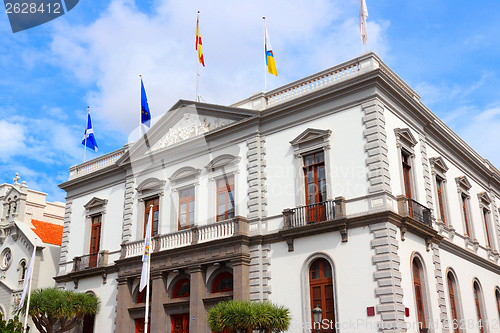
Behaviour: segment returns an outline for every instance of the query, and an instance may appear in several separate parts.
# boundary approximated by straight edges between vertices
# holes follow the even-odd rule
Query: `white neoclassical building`
[[[410,332],[489,333],[500,332],[500,268],[499,264],[500,228],[500,171],[465,143],[421,102],[419,95],[375,54],[371,52],[267,93],[259,93],[237,104],[226,106],[180,100],[138,141],[88,162],[71,167],[68,181],[59,186],[67,192],[63,239],[57,281],[61,287],[97,294],[103,303],[97,318],[87,318],[80,332],[140,332],[144,322],[146,296],[138,290],[142,245],[149,208],[153,205],[153,248],[151,268],[150,332],[209,332],[206,323],[207,309],[225,299],[268,300],[289,308],[293,319],[289,332],[310,332],[314,322],[312,309],[322,309],[321,332]]]
[[[32,289],[54,287],[56,284],[53,278],[57,273],[62,237],[65,203],[57,202],[46,202],[46,193],[29,189],[25,181],[20,182],[20,178],[17,173],[12,184],[0,184],[0,311],[4,319],[12,319],[22,294],[25,279],[35,244],[37,248],[32,279]],[[32,332],[37,331],[33,324],[29,323]]]

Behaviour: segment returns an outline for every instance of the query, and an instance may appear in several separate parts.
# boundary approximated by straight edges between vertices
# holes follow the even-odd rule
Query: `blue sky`
[[[363,53],[358,27],[359,0],[206,1],[146,0],[97,1],[82,1],[69,13],[49,23],[15,34],[11,32],[6,13],[0,15],[0,183],[11,183],[17,171],[30,188],[49,193],[47,200],[64,201],[65,193],[56,186],[68,179],[68,167],[83,162],[83,147],[80,142],[84,131],[86,107],[90,106],[100,152],[87,151],[87,159],[118,149],[128,142],[139,121],[140,95],[139,73],[143,75],[153,120],[163,114],[179,99],[194,99],[196,76],[195,27],[197,10],[201,11],[200,24],[206,67],[201,69],[200,93],[207,102],[228,105],[263,90],[263,47],[262,16],[265,16],[280,77],[268,77],[268,90],[333,66]],[[500,11],[500,1],[427,0],[413,1],[368,0],[368,48],[374,51],[404,80],[421,95],[423,102],[479,153],[500,168],[500,35],[495,14]]]

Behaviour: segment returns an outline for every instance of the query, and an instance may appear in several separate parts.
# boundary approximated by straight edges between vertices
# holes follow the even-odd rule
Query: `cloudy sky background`
[[[200,93],[207,102],[228,105],[264,89],[262,16],[265,16],[280,77],[267,77],[269,90],[358,56],[365,51],[359,36],[359,0],[180,1],[172,0],[106,0],[100,1],[82,1],[69,13],[44,25],[12,34],[6,13],[0,15],[0,183],[11,183],[17,171],[30,188],[49,193],[48,200],[64,201],[64,193],[56,185],[67,180],[69,166],[83,162],[83,147],[80,142],[84,131],[86,107],[90,106],[99,147],[99,153],[87,152],[87,160],[122,147],[139,123],[140,95],[139,73],[143,76],[154,121],[165,112],[179,99],[194,99],[196,79],[195,25],[197,10],[201,11],[200,23],[206,67],[200,70]],[[422,96],[422,101],[483,156],[500,168],[500,35],[495,14],[500,11],[500,1],[429,0],[413,1],[368,0],[368,48],[374,51],[401,77]]]

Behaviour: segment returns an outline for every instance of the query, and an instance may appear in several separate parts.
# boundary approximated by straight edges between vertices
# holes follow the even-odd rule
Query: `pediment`
[[[486,205],[489,205],[492,201],[489,195],[485,192],[481,192],[477,194],[479,195],[478,196],[479,202],[481,202]]]
[[[15,187],[11,187],[7,192],[4,197],[4,202],[13,201],[11,200],[16,200],[21,197],[21,192]]]
[[[102,207],[106,205],[108,201],[109,200],[104,199],[96,198],[98,197],[93,197],[90,201],[85,204],[84,207],[88,210],[97,207]]]
[[[224,154],[215,158],[211,161],[209,163],[205,168],[208,170],[212,170],[212,171],[216,169],[228,166],[233,166],[237,164],[240,160],[242,158],[228,154]]]
[[[410,129],[406,128],[400,129],[402,128],[395,128],[394,131],[396,135],[398,142],[403,143],[410,146],[411,147],[415,146],[418,142],[411,132]]]
[[[290,142],[291,145],[296,147],[309,143],[319,141],[326,142],[331,134],[331,130],[324,130],[318,129],[308,128],[291,141]]]
[[[461,177],[456,177],[455,180],[457,184],[457,186],[461,187],[466,190],[468,191],[472,186],[468,180],[466,176],[459,176]]]
[[[201,172],[201,169],[196,169],[192,167],[187,166],[181,168],[173,173],[171,177],[169,177],[169,180],[174,183],[179,182],[185,180],[198,178]]]
[[[140,183],[136,190],[140,192],[151,190],[159,190],[163,188],[166,182],[167,181],[162,181],[156,178],[148,178]]]
[[[444,161],[445,160],[441,157],[433,157],[429,159],[429,161],[432,167],[443,173],[447,173],[445,172],[449,169]]]

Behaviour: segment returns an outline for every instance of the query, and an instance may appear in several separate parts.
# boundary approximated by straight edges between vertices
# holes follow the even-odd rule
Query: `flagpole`
[[[196,97],[195,101],[198,102],[199,100],[199,61],[200,63],[199,56],[199,50],[197,53],[197,65],[196,84]],[[199,18],[200,11],[198,11],[197,18],[197,27],[196,36],[197,42],[196,40],[196,45],[198,48],[198,40]]]
[[[32,283],[32,279],[33,271],[35,269],[32,269],[30,273],[29,282],[27,304],[25,317],[24,321],[23,332],[26,332],[28,315],[29,313],[30,300]],[[36,252],[36,242],[37,238],[35,238],[34,243],[34,248],[33,250],[35,254]],[[36,256],[37,255],[31,257],[34,258],[31,260],[35,260]],[[34,268],[34,264],[33,262],[33,266]]]
[[[264,35],[265,53],[264,71],[265,84],[265,88],[264,92],[267,92],[267,69],[268,71],[267,64],[267,56],[266,51],[267,53],[266,44],[266,31],[265,22],[265,18],[263,15],[263,21]]]
[[[89,111],[89,107],[88,105],[87,112],[86,123],[84,139],[84,163],[86,159],[86,144],[88,135],[87,130],[88,132],[88,121]]]
[[[147,223],[145,235],[145,254],[147,250],[147,254],[146,277],[146,301],[145,316],[145,320],[144,333],[148,333],[149,315],[149,302],[150,280],[150,262],[152,246],[151,238],[153,218],[153,205],[150,205],[150,210]],[[141,281],[142,283],[142,272],[141,274]],[[147,241],[149,237],[149,243]],[[141,283],[139,287],[140,289]],[[147,249],[146,248],[147,245]]]
[[[140,112],[139,125],[139,140],[143,134],[142,121],[142,100],[141,102]],[[140,73],[139,76],[142,83],[142,76]],[[142,84],[141,86],[141,95],[142,93]]]

